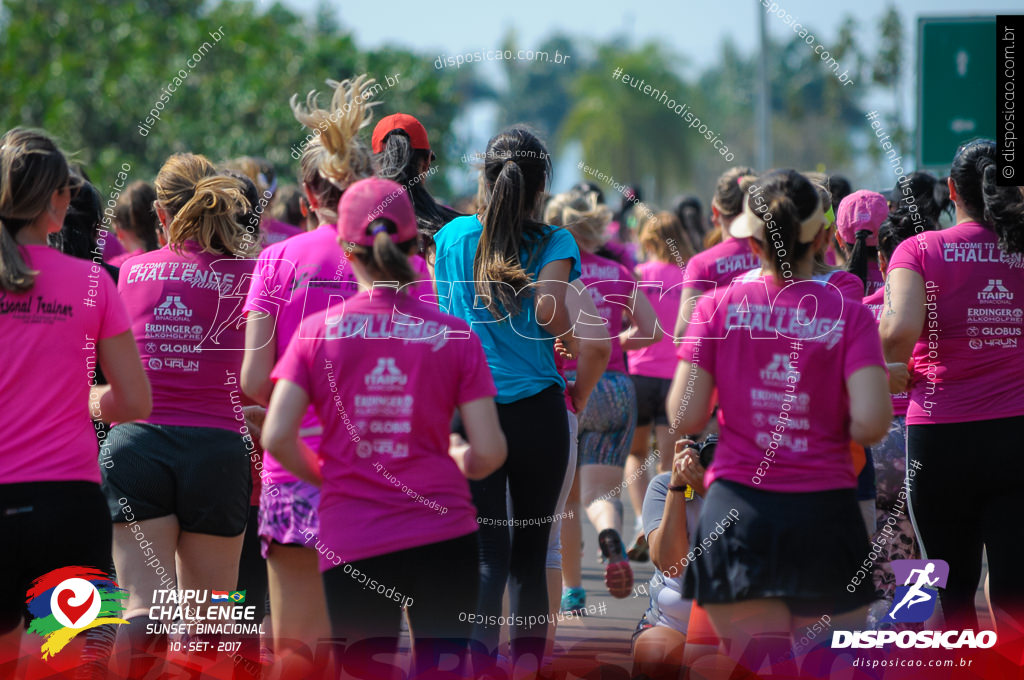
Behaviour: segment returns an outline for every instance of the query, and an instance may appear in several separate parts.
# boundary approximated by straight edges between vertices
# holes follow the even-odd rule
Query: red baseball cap
[[[372,151],[377,154],[383,151],[385,137],[394,130],[402,130],[409,136],[412,148],[420,150],[430,150],[430,145],[425,127],[414,117],[408,114],[398,113],[383,117],[374,128],[372,136]]]
[[[371,223],[382,218],[391,220],[397,227],[396,233],[389,234],[394,242],[401,243],[417,238],[417,222],[414,208],[405,188],[396,182],[381,178],[371,177],[359,181],[349,186],[343,193],[339,203],[337,229],[340,237],[344,240],[364,246],[372,246],[376,235],[384,227],[380,226],[370,229]]]
[[[868,230],[872,232],[865,244],[869,246],[877,246],[877,235],[880,227],[888,215],[889,211],[887,199],[880,193],[864,190],[859,190],[843,198],[836,212],[836,222],[840,236],[847,244],[854,244],[856,240],[856,232],[862,230]]]

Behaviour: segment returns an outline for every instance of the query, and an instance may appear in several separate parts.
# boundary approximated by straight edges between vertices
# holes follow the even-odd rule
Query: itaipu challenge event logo
[[[129,623],[120,617],[124,609],[122,601],[128,598],[128,593],[122,589],[106,574],[98,569],[76,566],[70,566],[54,570],[36,579],[27,593],[27,608],[33,618],[27,632],[44,637],[41,647],[43,660],[56,655],[76,636],[86,630],[103,625]]]

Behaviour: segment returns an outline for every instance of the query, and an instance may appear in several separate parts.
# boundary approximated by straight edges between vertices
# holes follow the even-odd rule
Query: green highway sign
[[[921,17],[918,21],[918,58],[917,161],[919,168],[932,167],[946,173],[959,144],[976,137],[995,138],[996,36],[995,15],[976,17]]]

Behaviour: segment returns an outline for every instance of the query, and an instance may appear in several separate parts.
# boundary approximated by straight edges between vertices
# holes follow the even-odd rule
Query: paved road
[[[557,627],[556,644],[563,652],[554,665],[555,677],[563,677],[557,673],[558,669],[573,669],[574,673],[564,677],[573,678],[583,676],[578,671],[600,665],[613,665],[621,667],[628,674],[631,669],[630,645],[632,633],[648,605],[648,597],[642,594],[621,599],[611,597],[604,584],[604,567],[597,562],[597,535],[590,523],[584,518],[584,539],[583,579],[587,594],[587,603],[604,609],[605,613],[562,622]],[[655,571],[650,561],[642,564],[632,562],[636,584],[647,582]],[[624,533],[623,540],[631,543],[633,537],[634,515],[627,499],[625,505]]]

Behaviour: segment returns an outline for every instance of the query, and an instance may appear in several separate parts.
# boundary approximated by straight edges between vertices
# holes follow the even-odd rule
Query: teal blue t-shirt
[[[440,309],[465,320],[481,340],[498,393],[497,403],[510,403],[536,394],[552,385],[564,387],[564,383],[555,366],[553,350],[554,338],[537,323],[534,307],[535,296],[528,299],[516,316],[499,321],[481,304],[475,307],[476,295],[473,270],[475,256],[483,226],[476,215],[456,218],[444,226],[434,237],[436,249],[435,273]],[[547,226],[543,243],[539,240],[520,251],[520,260],[531,279],[535,280],[540,270],[548,263],[564,259],[572,260],[570,281],[580,277],[580,254],[574,239],[566,229]]]

